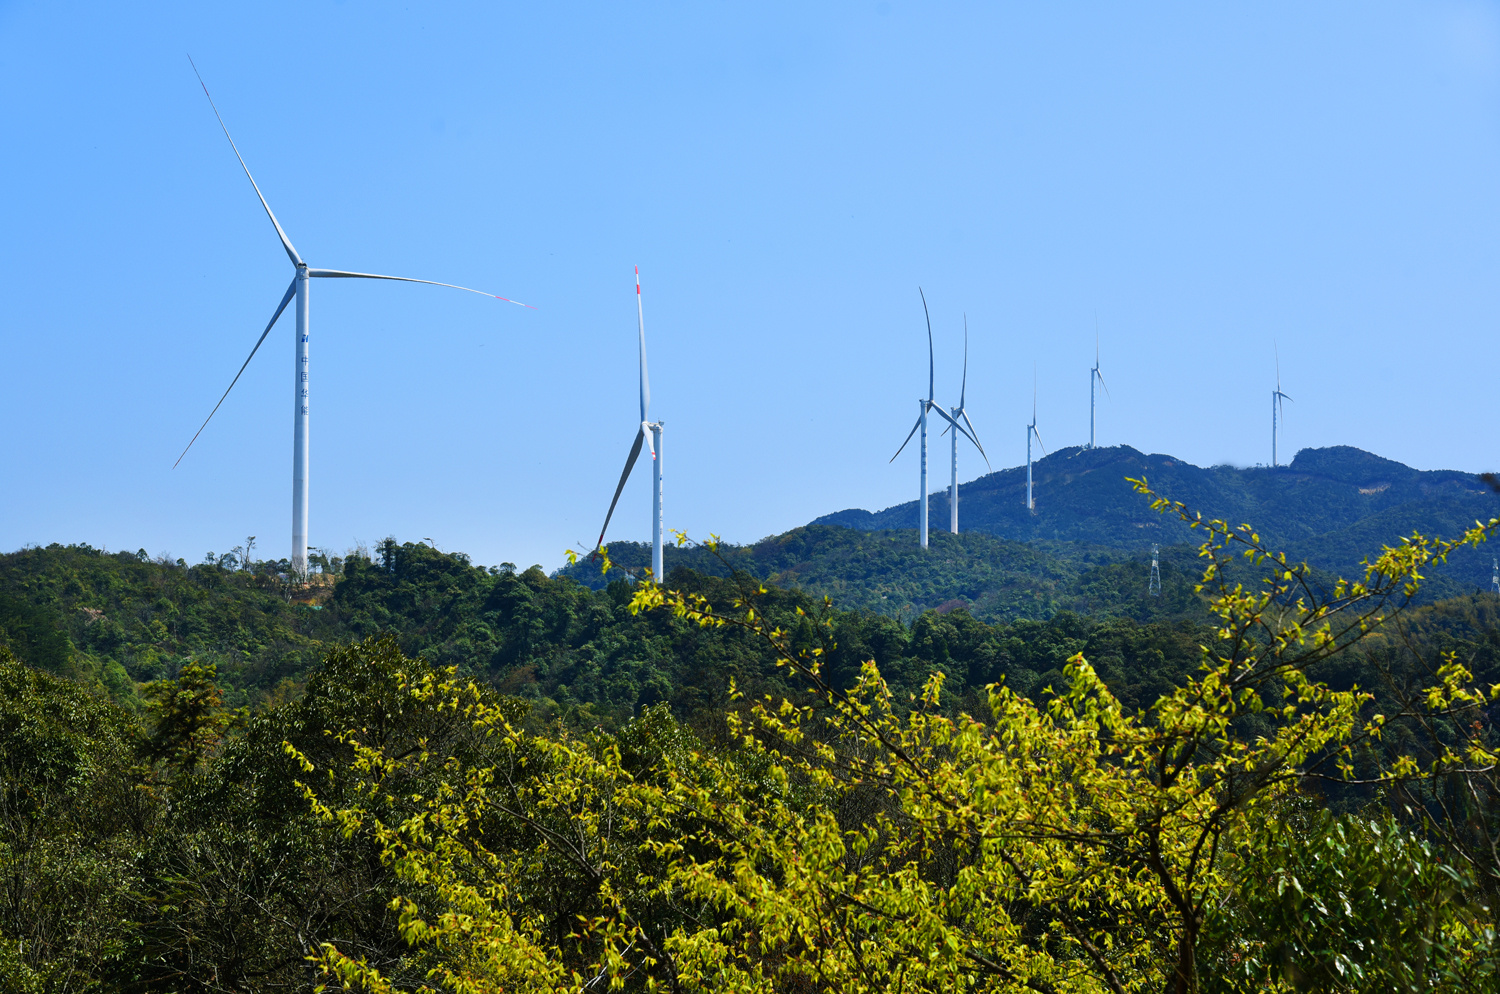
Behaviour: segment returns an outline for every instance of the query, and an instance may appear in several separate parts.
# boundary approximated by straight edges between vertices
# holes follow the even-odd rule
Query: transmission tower
[[[1159,546],[1153,543],[1150,574],[1148,589],[1148,595],[1159,597],[1161,593],[1161,581],[1159,567]]]
[[[1493,561],[1492,586],[1490,591],[1500,597],[1500,557],[1492,557]]]

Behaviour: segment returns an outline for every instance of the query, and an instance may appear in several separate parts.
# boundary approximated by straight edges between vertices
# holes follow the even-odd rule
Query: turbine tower
[[[1491,592],[1500,597],[1500,557],[1492,557],[1493,567]]]
[[[1032,452],[1031,446],[1032,438],[1034,435],[1038,446],[1042,448],[1043,453],[1047,454],[1036,426],[1036,388],[1034,371],[1034,401],[1033,418],[1027,428],[1027,477],[1026,506],[1031,513],[1035,514],[1035,505],[1033,493]]]
[[[1091,370],[1090,383],[1090,436],[1089,449],[1095,448],[1095,379],[1104,389],[1108,397],[1109,393],[1103,379],[1099,361],[1099,347],[1098,334],[1096,329],[1096,361]]]
[[[1159,545],[1153,544],[1151,555],[1150,575],[1148,583],[1148,596],[1160,597],[1161,593],[1161,581],[1159,569]]]
[[[595,548],[601,547],[614,510],[643,446],[649,447],[653,460],[652,515],[652,578],[659,583],[663,580],[662,473],[661,449],[663,421],[653,422],[649,421],[650,392],[638,265],[635,269],[638,311],[640,394],[640,423]]]
[[[953,535],[959,533],[958,493],[958,434],[955,430],[951,437],[951,478],[949,495],[950,499],[950,530]],[[988,468],[989,463],[982,447],[977,441],[977,434],[966,412],[967,331],[966,314],[964,320],[965,341],[963,375],[961,390],[960,405],[950,410],[951,420],[956,424],[961,418],[969,430],[969,436],[981,453]],[[950,430],[945,427],[944,434]]]
[[[174,465],[178,465],[224,401],[289,303],[296,299],[295,319],[296,328],[294,379],[294,411],[291,566],[293,574],[300,577],[306,574],[309,518],[309,390],[310,280],[314,278],[344,278],[390,280],[449,287],[528,307],[513,300],[462,286],[412,278],[335,270],[310,268],[293,246],[254,180],[194,64],[194,70],[226,137],[274,228],[294,269],[294,276],[268,324],[239,371]]]
[[[934,401],[934,368],[933,345],[929,314],[924,293],[919,286],[926,319],[929,342],[929,392],[926,400],[919,398],[919,415],[913,428],[889,462],[894,462],[919,429],[921,433],[920,450],[920,492],[918,504],[919,520],[919,546],[924,549],[929,547],[927,463],[927,416],[930,411],[934,411],[951,425],[957,432],[961,432],[978,446],[978,442]]]
[[[1278,434],[1278,413],[1284,415],[1284,409],[1281,400],[1294,400],[1290,396],[1283,393],[1280,386],[1279,371],[1279,349],[1276,359],[1276,387],[1273,393],[1273,431],[1272,435],[1273,451],[1272,468],[1278,468],[1277,448]]]

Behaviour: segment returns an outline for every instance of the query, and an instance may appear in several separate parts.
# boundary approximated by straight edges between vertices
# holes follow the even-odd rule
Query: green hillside
[[[189,662],[215,666],[220,687],[231,707],[290,700],[333,648],[379,634],[394,634],[403,652],[432,664],[449,666],[532,703],[536,720],[561,719],[570,724],[616,726],[645,706],[668,701],[681,716],[716,713],[727,704],[730,679],[748,692],[788,692],[784,677],[765,647],[731,630],[703,630],[666,615],[631,615],[626,608],[630,587],[621,581],[591,587],[533,569],[483,568],[425,545],[386,541],[373,560],[354,558],[307,590],[290,591],[274,575],[207,564],[189,567],[79,546],[30,549],[0,557],[0,641],[31,666],[99,687],[115,699],[138,704],[143,685],[177,675]],[[1126,688],[1170,659],[1170,674],[1184,674],[1196,658],[1201,626],[1166,616],[1192,610],[1190,593],[1145,606],[1142,622],[1101,612],[1093,619],[1043,600],[997,569],[984,576],[1012,581],[1007,594],[1027,603],[1031,616],[989,625],[958,603],[902,619],[867,610],[835,610],[830,618],[840,646],[829,662],[839,680],[851,680],[865,658],[875,658],[897,687],[914,691],[933,669],[945,669],[964,693],[1003,677],[1023,689],[1057,680],[1067,656],[1087,647]],[[1075,564],[1005,542],[1013,566],[1053,570],[1054,587],[1081,603],[1093,595],[1101,608],[1130,602],[1114,588],[1116,560],[1080,552]],[[802,624],[795,611],[821,609],[806,593],[772,586],[761,607],[791,628]],[[726,604],[738,594],[733,582],[678,566],[670,583]],[[902,542],[826,528],[835,538],[875,544],[896,570],[910,558]],[[970,546],[944,542],[949,557],[959,560],[997,540],[979,538]],[[1165,686],[1160,677],[1126,698],[1142,706]],[[842,583],[839,560],[824,556],[820,568]],[[815,545],[786,552],[790,563],[818,550]],[[851,543],[844,564],[871,557]],[[850,594],[869,600],[868,590],[850,585]],[[1186,580],[1173,579],[1172,590],[1188,591]],[[928,581],[943,574],[940,561]]]
[[[244,705],[290,695],[331,647],[382,633],[396,633],[404,651],[544,702],[543,712],[589,709],[616,717],[661,699],[695,708],[723,693],[727,678],[775,680],[730,643],[627,615],[623,579],[649,562],[645,545],[616,542],[609,551],[621,568],[605,577],[587,560],[548,576],[539,568],[479,567],[465,556],[387,539],[374,557],[325,562],[306,587],[292,588],[274,561],[235,570],[221,561],[195,565],[59,544],[0,555],[0,639],[31,665],[98,685],[119,700],[134,700],[141,685],[175,674],[189,660],[215,664],[230,703]],[[1089,625],[1201,623],[1195,536],[1178,522],[1154,512],[1124,481],[1127,474],[1145,474],[1153,484],[1211,515],[1247,521],[1328,572],[1352,573],[1359,560],[1414,528],[1452,535],[1476,517],[1495,515],[1500,501],[1472,478],[1456,473],[1421,473],[1353,449],[1305,450],[1287,471],[1200,469],[1175,460],[1118,449],[1061,452],[1039,465],[1039,511],[1033,521],[1013,498],[1014,469],[965,486],[963,534],[933,531],[929,550],[918,549],[913,530],[868,526],[898,523],[915,505],[838,515],[750,545],[667,549],[668,582],[710,591],[738,572],[770,585],[788,609],[830,598],[840,616],[886,626],[910,639],[929,611],[1000,629],[1069,615],[1090,618]],[[1469,549],[1448,568],[1433,570],[1421,596],[1428,602],[1488,587],[1489,554]],[[1147,596],[1150,541],[1161,541],[1162,596]],[[917,656],[909,669],[920,672],[933,661]]]
[[[741,570],[768,584],[799,589],[816,597],[829,597],[838,608],[871,611],[909,621],[927,610],[947,611],[962,607],[978,619],[993,622],[1047,618],[1061,610],[1146,621],[1195,616],[1199,603],[1192,590],[1201,572],[1194,547],[1164,548],[1161,559],[1163,597],[1148,597],[1149,552],[1050,540],[1030,543],[998,538],[982,532],[932,532],[928,550],[917,547],[914,530],[862,531],[826,525],[809,525],[745,546],[721,544],[716,555],[702,548],[667,548],[663,554],[669,583],[678,568],[720,577]],[[610,558],[622,568],[603,578],[596,564],[584,561],[559,572],[596,589],[613,579],[642,573],[650,562],[648,545],[619,541],[609,545]]]

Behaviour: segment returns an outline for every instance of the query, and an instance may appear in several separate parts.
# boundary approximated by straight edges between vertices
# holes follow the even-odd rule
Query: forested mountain
[[[1060,610],[1145,621],[1193,616],[1199,605],[1191,590],[1199,574],[1195,547],[1181,546],[1162,550],[1163,597],[1147,597],[1150,551],[1051,541],[1023,542],[1003,539],[978,531],[931,533],[928,550],[917,547],[914,530],[864,531],[814,523],[746,546],[720,543],[715,553],[701,547],[667,548],[664,557],[668,578],[680,567],[708,575],[727,575],[739,569],[774,586],[794,587],[816,597],[829,597],[838,608],[867,610],[909,620],[928,610],[946,611],[961,607],[983,620],[1045,619]],[[616,541],[607,547],[612,561],[621,568],[604,577],[595,562],[584,560],[559,572],[591,588],[644,571],[651,559],[648,545]]]
[[[1177,519],[1156,514],[1133,491],[1126,478],[1144,478],[1158,494],[1183,502],[1208,517],[1251,523],[1276,546],[1315,565],[1347,574],[1380,545],[1415,531],[1448,535],[1500,513],[1500,499],[1473,474],[1454,471],[1420,471],[1347,445],[1299,451],[1289,466],[1277,468],[1198,467],[1167,455],[1142,453],[1126,445],[1096,449],[1069,447],[1043,457],[1033,465],[1036,514],[1025,509],[1025,466],[992,472],[960,487],[962,528],[1019,542],[1068,541],[1140,552],[1154,543],[1174,545],[1191,541],[1188,529]],[[916,528],[917,506],[914,500],[876,512],[850,509],[818,517],[813,523],[868,531]],[[1468,590],[1489,585],[1491,561],[1485,553],[1472,551],[1455,557],[1446,575]],[[930,496],[929,515],[934,524],[949,520],[947,490]]]
[[[727,673],[749,676],[731,649],[682,632],[669,635],[622,613],[624,570],[605,576],[587,559],[550,577],[539,568],[477,567],[465,556],[387,539],[372,556],[325,562],[307,587],[293,587],[274,562],[241,569],[220,559],[194,566],[77,546],[32,548],[0,556],[0,639],[33,666],[101,685],[116,699],[134,699],[139,685],[174,674],[190,659],[215,665],[228,700],[243,705],[290,694],[331,647],[384,632],[398,634],[404,652],[468,672],[559,709],[591,708],[616,717],[658,700],[707,700],[722,692]],[[1014,469],[964,486],[964,534],[933,530],[929,550],[917,549],[913,530],[893,528],[915,505],[827,516],[846,525],[816,523],[746,546],[668,548],[666,563],[671,584],[723,593],[722,581],[738,572],[770,585],[789,605],[831,600],[845,627],[892,625],[884,640],[906,642],[927,612],[962,615],[1002,633],[1019,623],[1045,623],[1061,614],[1084,616],[1092,626],[1126,620],[1143,625],[1203,621],[1194,535],[1172,517],[1158,514],[1124,480],[1133,473],[1210,515],[1246,521],[1320,565],[1352,564],[1413,529],[1455,534],[1475,517],[1496,515],[1500,502],[1474,478],[1458,473],[1421,473],[1353,449],[1304,450],[1288,470],[1199,469],[1171,459],[1119,448],[1065,451],[1042,461],[1035,521],[1021,509]],[[1451,567],[1432,569],[1422,595],[1427,602],[1488,587],[1488,550],[1466,550]],[[609,555],[627,569],[639,570],[649,559],[643,544],[614,543]],[[1162,596],[1147,597],[1150,540],[1161,541]],[[934,496],[935,515],[947,498]]]

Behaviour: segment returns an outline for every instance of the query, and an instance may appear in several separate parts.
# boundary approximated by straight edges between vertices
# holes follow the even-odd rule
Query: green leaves
[[[1210,991],[1259,990],[1279,980],[1300,991],[1374,990],[1417,991],[1452,983],[1460,989],[1481,990],[1493,975],[1493,938],[1471,876],[1445,863],[1434,849],[1385,816],[1335,816],[1301,801],[1287,805],[1244,837],[1235,856],[1238,885],[1208,923],[1203,942]]]
[[[165,763],[176,774],[190,773],[196,769],[208,751],[217,744],[232,721],[232,716],[225,711],[222,696],[215,682],[216,668],[212,663],[206,666],[190,661],[181,668],[177,677],[148,684],[144,688],[151,725],[146,753],[149,758]]]

